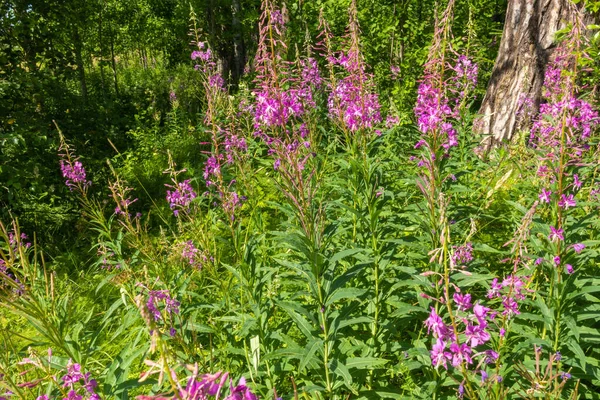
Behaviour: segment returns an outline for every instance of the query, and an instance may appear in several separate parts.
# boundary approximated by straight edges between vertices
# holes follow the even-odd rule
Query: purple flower
[[[521,278],[517,276],[513,275],[509,275],[503,280],[502,285],[504,288],[508,287],[511,291],[515,298],[519,299],[523,299],[525,297],[522,292],[525,284]]]
[[[564,240],[564,235],[563,237],[564,232],[563,229],[556,229],[555,227],[551,226],[550,228],[551,234],[550,232],[549,239],[552,241],[560,241]]]
[[[362,129],[373,127],[381,121],[380,106],[378,94],[368,90],[369,84],[365,74],[352,74],[347,77],[337,82],[335,87],[332,88],[328,101],[328,106],[330,115],[340,120],[352,132]]]
[[[559,256],[555,256],[553,259],[554,262],[556,266],[560,265],[561,259]]]
[[[221,172],[219,160],[214,156],[210,156],[205,163],[205,167],[203,175],[204,178],[207,182],[207,186],[210,186],[212,177],[219,177]]]
[[[82,400],[83,398],[84,397],[80,395],[74,390],[70,390],[67,397],[62,400]]]
[[[432,349],[430,352],[432,364],[437,369],[440,365],[447,369],[447,361],[452,358],[452,353],[445,351],[446,343],[442,339],[438,338],[436,342],[432,347]]]
[[[90,186],[91,182],[86,180],[86,172],[81,162],[76,160],[73,164],[70,160],[61,160],[60,165],[62,174],[65,179],[65,183],[71,191],[77,186],[81,185],[84,189]]]
[[[513,315],[517,315],[521,313],[518,309],[518,304],[512,297],[504,296],[503,295],[503,299],[502,303],[504,307],[504,310],[502,314],[507,316],[509,317]]]
[[[317,62],[314,58],[309,58],[300,61],[302,67],[301,76],[303,83],[312,85],[317,88],[321,86],[323,79],[321,78]]]
[[[488,293],[487,297],[491,299],[500,296],[500,291],[503,287],[501,283],[498,282],[498,278],[494,278],[491,283],[491,287]]]
[[[485,323],[485,318],[490,309],[487,307],[482,306],[479,302],[473,307],[473,311],[475,316],[481,325]]]
[[[96,380],[94,379],[90,379],[90,374],[89,372],[85,374],[84,379],[85,382],[83,386],[87,392],[92,394],[95,390],[98,385]]]
[[[81,372],[81,368],[80,364],[74,363],[69,359],[67,366],[67,374],[62,377],[63,382],[63,386],[66,387],[75,384],[85,377]]]
[[[440,339],[444,339],[449,333],[449,329],[444,323],[440,316],[438,315],[433,307],[431,307],[431,311],[429,317],[426,319],[425,324],[428,330],[428,335],[432,330],[434,337]]]
[[[451,257],[451,260],[454,265],[465,264],[470,263],[473,259],[472,252],[473,248],[471,243],[467,243],[460,246],[453,246],[453,253]]]
[[[488,375],[486,371],[482,370],[480,371],[481,375],[481,382],[483,383],[488,379]]]
[[[166,200],[170,203],[170,208],[174,210],[174,214],[177,216],[180,208],[181,209],[187,210],[193,199],[197,197],[196,193],[193,189],[190,183],[189,179],[182,182],[176,183],[175,187],[171,185],[165,185],[175,190],[167,190]]]
[[[475,325],[467,324],[465,331],[465,335],[467,339],[467,344],[470,343],[471,347],[475,347],[481,344],[483,344],[490,340],[490,335],[485,329],[487,325]]]
[[[539,194],[540,201],[547,202],[545,203],[550,203],[550,197],[552,193],[552,191],[544,189],[542,189],[542,191],[540,195]]]
[[[579,178],[578,174],[574,174],[573,177],[573,187],[579,190],[580,189],[582,184]]]
[[[446,118],[453,114],[451,109],[447,103],[447,99],[442,95],[441,91],[425,80],[419,87],[418,92],[417,103],[414,110],[417,117],[417,124],[422,133],[426,134],[438,130],[447,137],[442,146],[447,149],[457,145],[456,132],[450,123],[446,122]]]
[[[566,264],[565,267],[568,274],[573,274],[574,270],[573,266],[569,264]]]
[[[148,293],[148,299],[146,304],[148,309],[151,313],[156,321],[160,320],[162,319],[162,315],[157,306],[159,301],[163,301],[165,305],[165,309],[168,314],[179,314],[179,307],[180,303],[176,300],[172,298],[167,290],[150,290]]]
[[[201,381],[197,381],[195,376],[190,377],[188,381],[185,389],[180,391],[180,397],[184,399],[197,399],[199,400],[208,398],[208,396],[215,396],[221,389],[225,383],[228,377],[228,373],[218,372],[214,374],[207,374],[203,375]]]
[[[560,361],[562,360],[562,356],[560,352],[558,350],[555,354],[555,361]]]
[[[183,258],[188,261],[191,266],[199,269],[203,267],[203,263],[207,261],[207,256],[194,246],[192,239],[183,244],[182,257]]]
[[[464,91],[466,87],[475,87],[477,82],[478,69],[478,65],[464,55],[460,55],[458,58],[457,63],[453,69],[456,75],[454,79],[456,82],[458,88]]]
[[[485,351],[485,363],[488,364],[493,363],[499,358],[499,354],[493,350],[489,349]]]
[[[573,194],[570,194],[567,196],[563,194],[561,197],[561,199],[558,204],[561,208],[567,209],[570,207],[575,207],[576,205]]]
[[[196,60],[198,59],[202,61],[207,62],[211,59],[212,55],[211,49],[207,47],[204,51],[205,46],[205,42],[199,42],[198,44],[199,50],[193,51],[191,54],[191,58],[192,60]]]
[[[566,380],[571,378],[572,377],[570,373],[562,371],[561,371],[559,375],[563,380]]]
[[[463,295],[459,293],[454,293],[453,297],[454,301],[457,305],[459,311],[465,311],[471,308],[471,296],[472,295],[468,294]]]
[[[452,343],[450,346],[450,350],[452,354],[452,364],[455,368],[460,366],[464,361],[468,364],[472,363],[471,355],[472,351],[471,347],[468,344],[464,343],[460,345],[456,343]]]
[[[246,386],[246,382],[244,377],[242,377],[239,382],[237,386],[230,388],[230,395],[224,400],[258,400],[258,397],[250,391],[250,389]]]
[[[575,252],[579,254],[586,246],[584,244],[580,243],[575,243],[577,244],[573,244],[572,246]]]

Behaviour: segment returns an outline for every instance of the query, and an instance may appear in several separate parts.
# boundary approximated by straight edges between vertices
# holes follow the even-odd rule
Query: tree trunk
[[[100,56],[99,66],[100,68],[101,82],[103,102],[106,103],[106,88],[104,68],[104,50],[103,27],[103,21],[102,8],[99,17],[99,29],[98,34],[99,38]]]
[[[238,84],[240,78],[243,74],[243,70],[245,65],[246,51],[242,33],[242,28],[239,15],[241,14],[241,6],[239,0],[233,0],[232,5],[232,23],[234,55],[234,59],[231,77],[234,85]]]
[[[114,84],[115,92],[117,99],[121,96],[119,95],[118,78],[116,65],[114,47],[114,29],[111,24],[111,31],[110,46],[112,63],[112,67],[114,79]]]
[[[479,112],[482,116],[476,122],[475,131],[485,136],[484,145],[488,148],[500,142],[511,140],[516,132],[522,128],[518,114],[524,98],[531,99],[535,108],[539,106],[546,65],[554,47],[554,33],[565,26],[565,22],[570,22],[573,16],[569,11],[569,0],[509,0],[505,23],[499,50],[488,87]]]
[[[87,102],[87,96],[88,98],[86,79],[85,75],[85,71],[82,54],[82,42],[80,34],[75,21],[73,28],[73,34],[75,53],[76,63],[78,72],[83,103],[85,105]]]

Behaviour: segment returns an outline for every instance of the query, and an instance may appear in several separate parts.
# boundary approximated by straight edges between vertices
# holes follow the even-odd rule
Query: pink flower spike
[[[580,243],[575,243],[577,244],[573,244],[573,246],[572,246],[575,252],[579,254],[586,246],[584,244]]]

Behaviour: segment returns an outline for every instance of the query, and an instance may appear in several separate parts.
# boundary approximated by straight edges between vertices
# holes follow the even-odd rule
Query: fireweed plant
[[[567,285],[563,283],[564,277],[574,273],[574,267],[567,262],[586,248],[583,243],[565,244],[568,209],[576,206],[573,192],[578,191],[582,184],[578,174],[582,156],[589,148],[589,137],[598,116],[587,102],[575,97],[578,60],[581,55],[582,26],[580,17],[555,53],[546,73],[544,92],[547,102],[543,103],[531,131],[530,143],[539,152],[541,164],[536,173],[545,186],[530,210],[526,213],[513,239],[505,245],[512,245],[510,260],[512,272],[491,281],[487,299],[476,299],[469,293],[464,293],[451,273],[470,274],[464,267],[473,259],[471,243],[449,248],[450,232],[447,215],[449,200],[442,190],[444,177],[443,160],[449,157],[449,149],[457,145],[456,134],[451,122],[461,114],[451,106],[462,104],[465,91],[476,83],[477,67],[463,56],[459,56],[455,67],[450,67],[457,77],[449,81],[457,85],[449,91],[459,96],[450,102],[436,86],[436,82],[447,84],[443,79],[443,68],[426,75],[420,87],[416,109],[419,128],[427,136],[415,146],[425,148],[425,155],[418,158],[419,165],[424,166],[426,172],[419,180],[419,188],[427,198],[425,210],[428,215],[433,245],[440,245],[431,251],[433,265],[442,267],[422,274],[435,278],[436,297],[422,294],[436,303],[425,323],[428,332],[435,340],[430,352],[432,364],[438,371],[441,366],[458,385],[458,397],[479,398],[506,398],[513,391],[527,398],[543,395],[559,398],[571,374],[561,369],[560,343],[561,331],[565,324],[560,318],[569,307],[565,305]],[[542,347],[533,344],[536,360],[536,373],[531,375],[523,365],[515,369],[527,382],[520,381],[516,387],[506,386],[504,374],[513,370],[505,365],[510,352],[506,347],[511,335],[512,320],[521,313],[520,306],[532,297],[542,314],[554,313],[551,324],[546,317],[539,340],[555,353],[547,363],[548,369],[542,378],[539,372]],[[530,230],[536,212],[546,204],[552,205],[552,224],[544,229],[549,231],[543,241],[536,240],[532,247],[540,249],[545,256],[533,257],[527,243],[531,239]],[[445,53],[438,50],[436,44],[446,35],[445,20],[451,10],[450,3],[435,36],[430,56],[438,67],[444,64]],[[578,344],[571,344],[574,354],[583,353]],[[562,339],[569,343],[568,335],[563,333]],[[572,326],[576,324],[572,317],[568,316]],[[547,340],[549,330],[553,340]]]
[[[159,197],[152,196],[134,175],[124,179],[122,163],[129,155],[117,153],[104,171],[89,171],[84,150],[70,145],[60,131],[56,170],[66,194],[79,200],[81,219],[76,228],[93,232],[89,253],[78,263],[59,258],[46,262],[33,232],[22,233],[17,223],[0,226],[0,399],[275,399],[419,398],[426,399],[597,398],[600,285],[593,271],[598,262],[598,113],[580,85],[591,61],[587,58],[584,27],[580,20],[562,32],[547,69],[542,105],[528,114],[532,126],[527,146],[491,150],[489,159],[477,159],[470,139],[473,97],[481,75],[472,50],[452,35],[460,5],[451,0],[438,10],[423,76],[415,90],[414,122],[400,124],[394,107],[384,98],[362,50],[361,31],[369,26],[356,1],[349,1],[346,31],[337,38],[322,9],[315,33],[307,29],[305,43],[291,43],[287,23],[294,13],[272,0],[261,2],[256,51],[237,90],[230,88],[220,66],[218,47],[199,28],[193,13],[188,67],[198,85],[190,89],[203,105],[198,125],[181,130],[198,134],[197,152],[187,160],[173,148],[165,157]],[[184,112],[184,99],[169,85],[173,115]],[[402,69],[392,68],[393,80],[403,80]]]

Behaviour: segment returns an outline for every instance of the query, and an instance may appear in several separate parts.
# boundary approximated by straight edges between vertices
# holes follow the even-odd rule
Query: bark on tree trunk
[[[245,66],[246,51],[242,33],[242,29],[239,16],[241,13],[241,6],[239,0],[233,0],[232,5],[232,23],[234,51],[234,60],[231,77],[234,85],[238,84],[240,78],[243,74],[244,64]]]
[[[115,93],[117,98],[119,98],[120,97],[118,84],[118,78],[116,65],[114,47],[114,30],[112,26],[111,25],[111,30],[110,47],[111,53],[112,65],[114,80]]]
[[[82,54],[82,41],[80,36],[79,31],[75,24],[73,27],[73,35],[75,51],[76,63],[79,77],[82,96],[83,103],[86,104],[88,95],[87,90],[87,86],[86,82],[85,71]]]
[[[509,141],[521,127],[517,113],[520,108],[522,100],[526,97],[532,100],[535,108],[539,106],[546,65],[554,47],[554,34],[573,18],[569,10],[568,0],[509,0],[505,23],[499,50],[492,72],[491,78],[479,112],[482,116],[476,122],[475,131],[485,136],[484,144],[487,148],[503,141]]]

